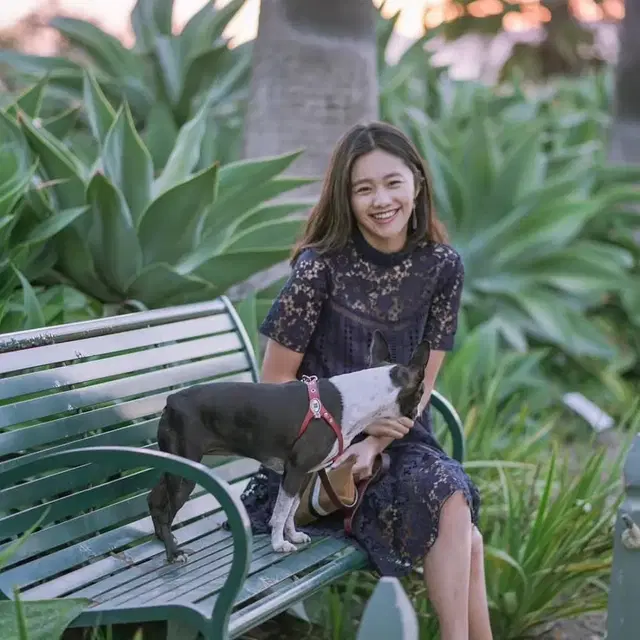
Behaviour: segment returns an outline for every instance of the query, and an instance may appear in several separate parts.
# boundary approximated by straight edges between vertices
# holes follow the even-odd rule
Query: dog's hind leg
[[[270,522],[272,547],[275,551],[283,553],[293,552],[297,550],[296,544],[303,544],[310,541],[309,536],[295,529],[294,520],[295,513],[300,503],[300,498],[305,482],[308,478],[308,474],[292,465],[288,464],[282,477],[276,502]]]
[[[172,523],[177,513],[185,503],[195,486],[194,482],[173,474],[164,473],[148,497],[148,505],[153,524],[156,537],[164,543],[167,559],[171,563],[175,561],[186,562],[188,550],[179,550],[177,541],[171,532]],[[166,407],[161,417],[158,430],[158,446],[161,451],[177,455],[198,462],[202,459],[203,454],[199,447],[190,444],[190,440],[186,438],[184,424],[179,414]]]

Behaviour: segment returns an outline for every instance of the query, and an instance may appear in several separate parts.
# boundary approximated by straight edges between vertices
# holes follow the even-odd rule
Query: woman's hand
[[[379,448],[376,443],[368,439],[353,444],[346,449],[341,456],[334,461],[331,468],[336,468],[348,463],[352,464],[352,472],[356,481],[370,477],[373,473],[373,467],[376,457],[379,452]]]
[[[413,426],[414,422],[410,418],[402,417],[398,419],[381,419],[369,425],[364,431],[368,435],[378,438],[386,438],[399,439],[405,436]]]

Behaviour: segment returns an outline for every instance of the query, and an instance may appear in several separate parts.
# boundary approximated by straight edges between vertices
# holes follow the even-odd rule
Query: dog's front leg
[[[294,498],[284,526],[284,535],[285,539],[294,544],[308,544],[312,539],[306,534],[295,529],[295,515],[301,500],[301,495],[297,494]]]
[[[295,530],[293,519],[300,502],[301,491],[307,474],[297,469],[291,465],[287,465],[281,481],[276,502],[270,522],[272,547],[275,551],[283,553],[297,551],[295,544],[308,542],[311,538]]]

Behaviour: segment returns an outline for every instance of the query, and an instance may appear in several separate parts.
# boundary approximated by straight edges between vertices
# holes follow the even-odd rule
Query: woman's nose
[[[390,203],[391,201],[390,195],[386,189],[382,188],[380,189],[376,189],[374,193],[374,205],[379,207],[384,206]]]

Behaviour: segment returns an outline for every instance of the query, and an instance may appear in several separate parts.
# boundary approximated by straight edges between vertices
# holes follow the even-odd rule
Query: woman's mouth
[[[378,224],[386,224],[392,221],[400,211],[400,208],[394,208],[396,209],[391,209],[378,213],[370,215]]]

